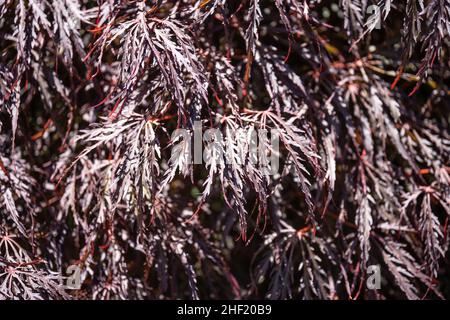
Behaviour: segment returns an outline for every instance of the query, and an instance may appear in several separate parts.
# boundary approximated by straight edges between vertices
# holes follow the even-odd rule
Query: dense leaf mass
[[[450,0],[158,0],[142,1],[108,0],[0,0],[0,299],[215,299],[219,298],[320,299],[433,299],[450,298],[449,222],[450,210],[450,111]],[[199,122],[203,128],[218,128],[222,138],[210,137],[210,147],[206,151],[210,161],[194,164],[190,156],[191,140],[170,138],[176,128],[191,133]],[[240,153],[251,148],[251,131],[276,130],[279,135],[279,169],[273,174],[265,158],[276,153],[267,137],[258,137],[264,149],[257,163],[243,159]],[[64,278],[70,265],[80,268],[80,287],[68,287]],[[366,284],[375,265],[381,273],[380,287],[375,289]]]

